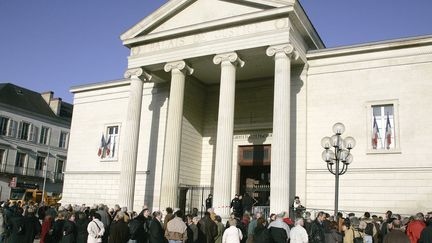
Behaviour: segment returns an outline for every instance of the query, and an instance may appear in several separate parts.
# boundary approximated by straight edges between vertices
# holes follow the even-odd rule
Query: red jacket
[[[408,225],[406,232],[409,238],[411,243],[417,243],[420,237],[420,235],[422,231],[426,226],[426,225],[423,221],[417,220],[411,221]]]
[[[50,219],[45,219],[43,222],[41,232],[40,239],[40,243],[42,243],[51,242],[48,240],[47,242],[47,236],[49,236],[49,232],[51,228],[52,224],[52,220]]]

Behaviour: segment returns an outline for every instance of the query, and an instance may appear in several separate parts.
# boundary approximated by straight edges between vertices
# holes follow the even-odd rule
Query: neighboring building
[[[72,105],[62,101],[60,98],[53,98],[53,92],[38,93],[15,85],[10,83],[0,83],[0,173],[0,202],[9,199],[10,193],[9,183],[13,177],[17,177],[17,185],[22,186],[23,184],[32,185],[36,185],[42,190],[44,178],[46,170],[46,192],[61,193],[63,185],[63,172],[66,165],[68,144],[72,114]]]
[[[326,49],[299,3],[293,0],[171,0],[122,35],[123,44],[131,49],[125,79],[73,87],[74,111],[64,188],[63,203],[92,203],[120,204],[139,211],[144,203],[154,209],[170,206],[190,209],[194,207],[200,208],[209,190],[213,192],[215,211],[224,217],[228,215],[230,199],[238,192],[251,192],[261,206],[270,205],[270,212],[287,211],[295,195],[300,196],[304,205],[311,210],[333,211],[334,189],[334,176],[330,174],[321,158],[321,138],[332,134],[332,125],[337,122],[345,123],[347,133],[358,141],[353,151],[354,159],[347,173],[340,178],[340,211],[383,212],[388,209],[403,214],[429,210],[432,193],[432,151],[427,145],[432,133],[432,117],[429,112],[432,101],[432,36],[427,36]],[[376,141],[372,136],[374,129],[379,136]]]

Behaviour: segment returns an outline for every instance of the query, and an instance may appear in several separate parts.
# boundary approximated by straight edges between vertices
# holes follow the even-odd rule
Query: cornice
[[[373,52],[393,50],[415,47],[419,47],[423,46],[432,45],[432,35],[428,35],[426,36],[413,37],[398,39],[390,40],[361,44],[346,46],[317,50],[309,51],[306,56],[308,60],[313,60],[322,58],[326,58],[344,56],[356,54],[370,53]]]
[[[101,82],[83,85],[80,85],[71,87],[70,92],[75,94],[76,93],[94,90],[110,88],[122,86],[126,86],[130,84],[130,79],[122,79],[120,80],[114,80]]]

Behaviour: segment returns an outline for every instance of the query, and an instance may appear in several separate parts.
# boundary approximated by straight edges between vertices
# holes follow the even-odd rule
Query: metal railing
[[[34,168],[23,167],[19,167],[12,165],[8,165],[0,164],[0,172],[3,173],[14,175],[19,175],[33,177],[43,178],[44,176],[45,171],[43,170],[38,170]],[[54,171],[47,171],[46,175],[48,180],[55,181],[63,181],[63,173],[58,173]]]

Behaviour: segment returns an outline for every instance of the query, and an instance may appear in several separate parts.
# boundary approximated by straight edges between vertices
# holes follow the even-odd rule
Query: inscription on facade
[[[234,135],[233,139],[237,140],[252,139],[250,140],[259,139],[266,139],[270,137],[272,137],[272,133],[261,133],[257,134],[244,134]]]
[[[232,27],[220,30],[211,31],[188,36],[180,37],[154,43],[144,45],[132,48],[131,53],[132,56],[140,55],[151,52],[170,49],[190,45],[209,42],[219,40],[228,39],[256,34],[271,31],[278,30],[289,29],[289,25],[288,18],[283,18],[281,19],[273,20],[239,26]]]

